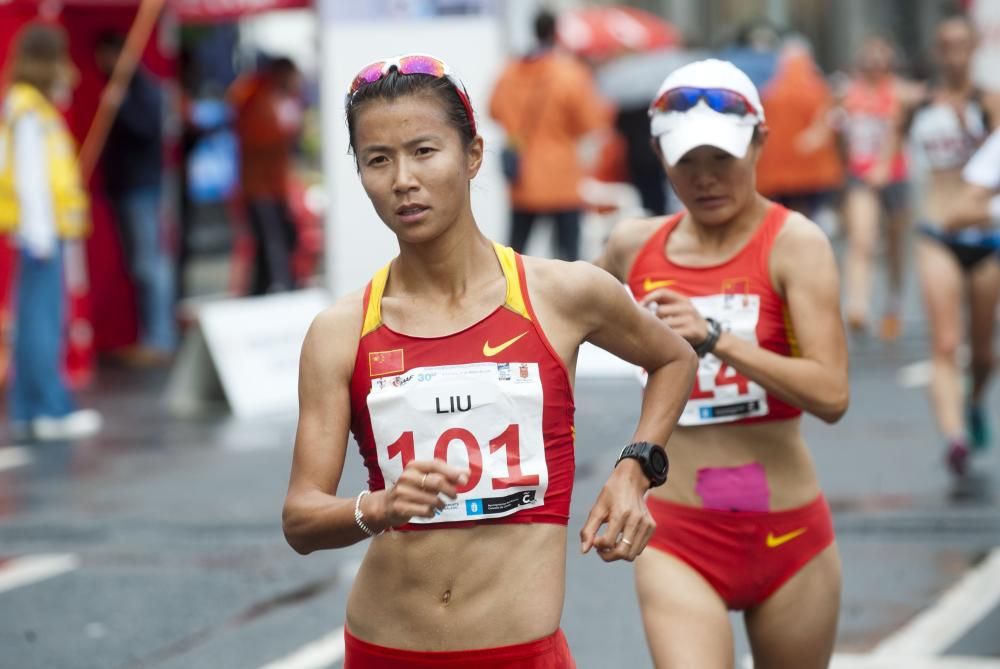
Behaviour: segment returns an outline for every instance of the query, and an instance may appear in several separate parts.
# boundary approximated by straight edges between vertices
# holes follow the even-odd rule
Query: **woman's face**
[[[952,81],[962,81],[967,77],[975,51],[976,43],[976,36],[967,21],[955,19],[941,23],[936,31],[934,48],[937,63],[945,76]]]
[[[704,225],[720,225],[732,221],[751,200],[755,191],[755,169],[760,149],[760,141],[751,142],[745,157],[738,158],[718,148],[706,145],[697,147],[686,154],[672,167],[665,164],[667,174],[680,200],[695,219]]]
[[[858,57],[858,63],[861,71],[871,75],[884,75],[891,72],[894,58],[892,47],[886,42],[879,38],[870,38],[862,45]]]
[[[446,231],[463,215],[471,215],[469,181],[476,176],[482,163],[483,151],[482,139],[478,136],[467,150],[463,145],[459,133],[449,122],[443,104],[431,95],[413,94],[392,101],[374,100],[365,104],[358,112],[355,123],[356,154],[362,184],[378,215],[401,241],[417,243],[433,240]]]

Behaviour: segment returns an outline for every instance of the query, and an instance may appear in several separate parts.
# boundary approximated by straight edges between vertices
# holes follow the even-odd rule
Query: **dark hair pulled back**
[[[437,99],[445,112],[449,123],[459,134],[464,148],[468,149],[475,137],[472,121],[453,83],[448,78],[419,74],[402,75],[394,67],[389,73],[377,81],[362,87],[347,100],[346,114],[351,152],[356,158],[356,130],[359,111],[367,104],[377,101],[390,102],[411,95],[423,95]]]

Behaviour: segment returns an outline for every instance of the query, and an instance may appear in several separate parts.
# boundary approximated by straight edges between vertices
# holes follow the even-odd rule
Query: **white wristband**
[[[371,493],[367,489],[360,492],[355,501],[354,517],[356,525],[368,536],[372,537],[383,533],[381,532],[376,532],[369,527],[364,521],[360,506],[362,498]]]

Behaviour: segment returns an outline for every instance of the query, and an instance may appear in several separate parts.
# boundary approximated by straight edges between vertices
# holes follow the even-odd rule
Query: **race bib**
[[[689,426],[730,422],[746,418],[767,415],[768,411],[766,391],[758,384],[750,380],[712,354],[707,354],[700,360],[693,391],[679,421],[680,425]],[[724,331],[754,344],[758,343],[756,332],[760,308],[760,296],[752,294],[722,294],[690,298],[693,305],[704,317],[714,318]]]
[[[891,133],[891,126],[888,120],[878,116],[863,115],[855,117],[850,121],[847,132],[849,152],[854,160],[865,160],[877,158]]]
[[[763,387],[752,381],[712,354],[708,354],[700,359],[693,390],[678,422],[681,426],[695,426],[731,422],[746,418],[764,416],[768,413],[767,395]],[[759,318],[760,304],[760,295],[742,293],[688,298],[702,316],[714,318],[724,331],[757,345],[756,330]],[[639,369],[640,381],[645,385],[646,371]]]
[[[538,363],[475,363],[462,365],[414,368],[404,374],[373,379],[368,401],[378,462],[387,488],[398,480],[407,464],[413,460],[441,459],[453,466],[470,469],[469,481],[460,488],[457,500],[451,501],[433,518],[412,518],[412,523],[442,523],[508,516],[522,509],[543,506],[548,480],[542,425],[543,392]]]

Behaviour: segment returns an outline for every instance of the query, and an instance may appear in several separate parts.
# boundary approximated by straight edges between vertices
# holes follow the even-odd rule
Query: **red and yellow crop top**
[[[798,350],[786,303],[775,290],[770,280],[769,261],[772,247],[789,214],[788,209],[772,203],[763,221],[748,243],[731,259],[715,266],[691,267],[674,264],[666,255],[667,240],[681,220],[683,213],[672,216],[653,234],[640,251],[628,275],[628,283],[637,301],[662,286],[688,296],[702,315],[716,319],[725,331],[783,356],[798,356]],[[700,360],[695,386],[679,422],[683,427],[724,423],[749,423],[787,419],[801,415],[801,410],[768,393],[762,387],[709,353]]]
[[[363,328],[351,382],[352,431],[369,474],[369,488],[374,491],[393,484],[410,460],[442,459],[455,466],[470,468],[470,478],[455,501],[431,519],[414,519],[399,530],[418,530],[495,523],[545,523],[567,525],[574,474],[574,399],[568,371],[544,334],[531,307],[522,260],[512,249],[493,244],[507,283],[505,302],[482,320],[454,334],[438,337],[416,337],[393,331],[382,321],[380,303],[389,276],[389,265],[377,273],[365,290]]]

